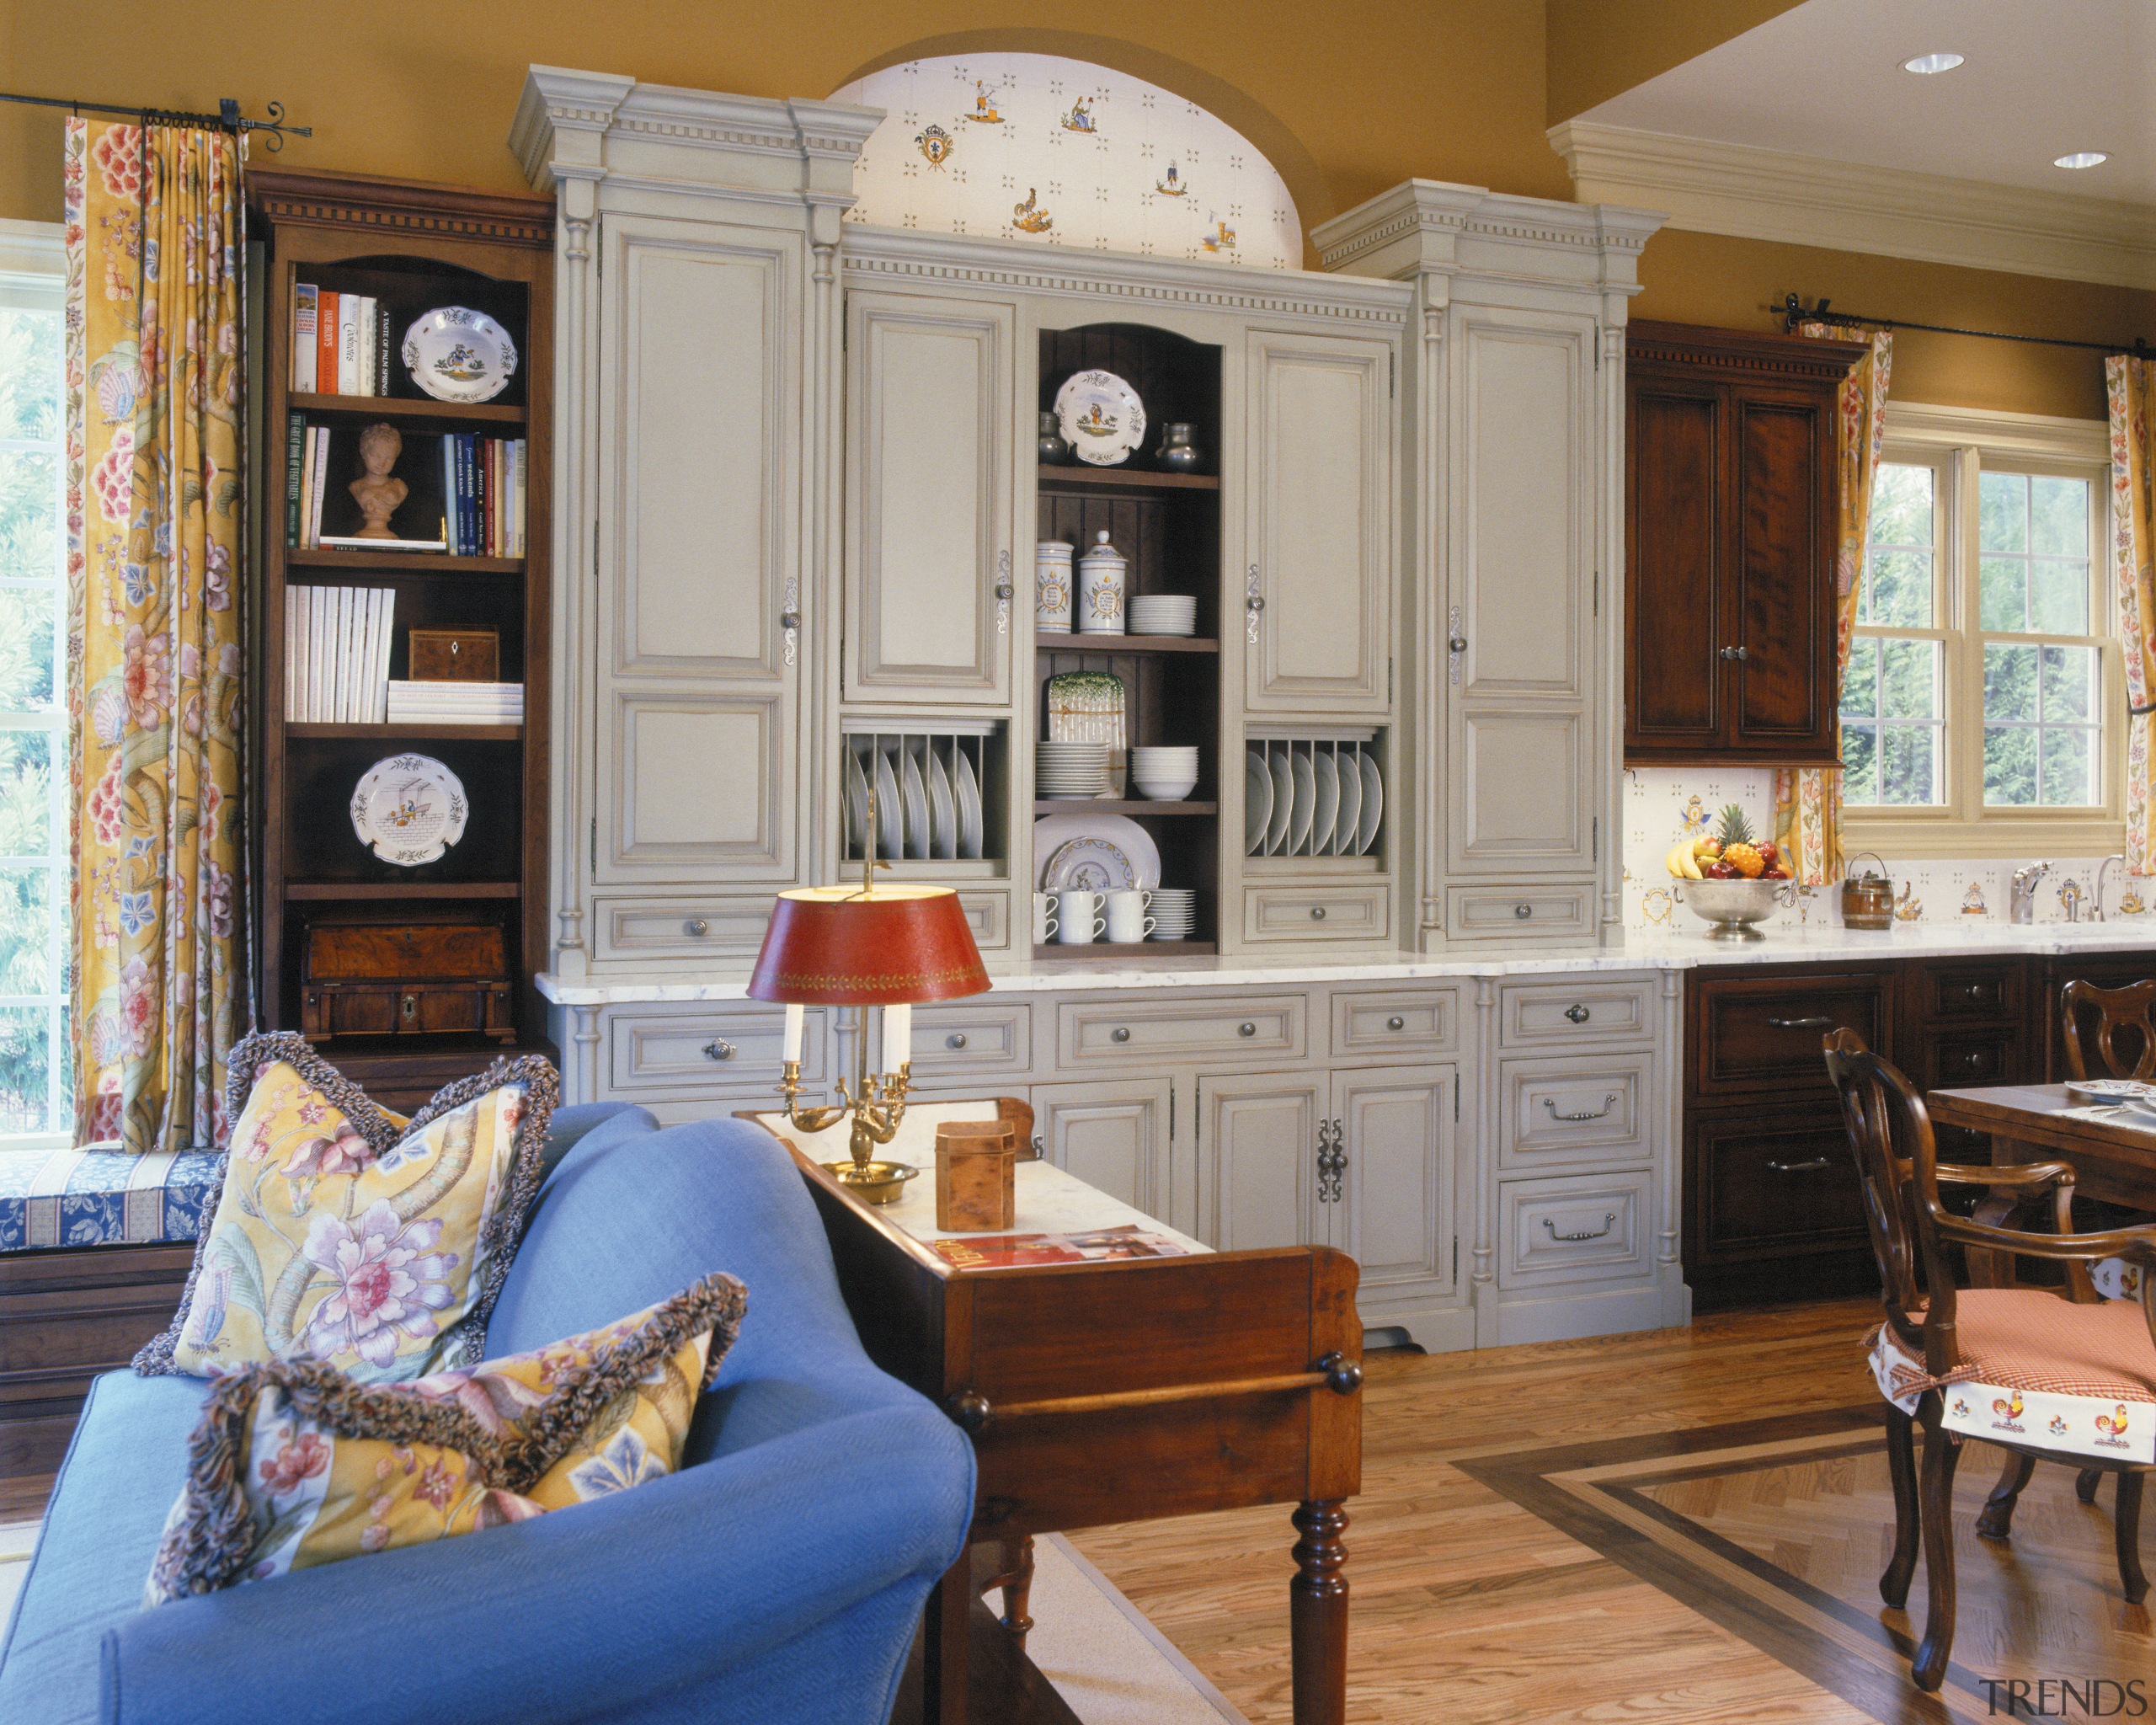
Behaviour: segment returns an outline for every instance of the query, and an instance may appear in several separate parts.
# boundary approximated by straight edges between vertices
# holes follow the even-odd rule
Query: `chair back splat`
[[[2064,985],[2061,996],[2063,1049],[2069,1077],[2078,1080],[2096,1076],[2147,1081],[2156,1073],[2156,980],[2141,980],[2117,989],[2104,989],[2080,979]],[[2131,1064],[2116,1044],[2116,1035],[2121,1029],[2132,1032]],[[2091,1033],[2101,1070],[2091,1075],[2084,1037]]]

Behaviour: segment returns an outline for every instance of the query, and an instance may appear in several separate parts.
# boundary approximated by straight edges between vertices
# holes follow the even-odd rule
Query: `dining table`
[[[2088,1104],[2070,1095],[2065,1084],[1996,1086],[1931,1091],[1926,1099],[1932,1123],[1988,1135],[1993,1167],[2006,1167],[2056,1159],[2070,1162],[2075,1169],[2077,1194],[2137,1210],[2156,1212],[2156,1114],[2137,1108]]]

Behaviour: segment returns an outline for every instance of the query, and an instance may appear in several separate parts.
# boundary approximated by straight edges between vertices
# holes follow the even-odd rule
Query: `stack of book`
[[[323,289],[302,282],[294,286],[291,388],[296,393],[367,397],[388,395],[392,345],[389,310],[371,297]]]
[[[287,589],[285,673],[288,723],[383,723],[384,719],[395,590],[294,585]]]
[[[520,558],[526,554],[525,521],[526,486],[526,442],[453,433],[442,438],[443,494],[446,500],[444,537],[453,555]]]
[[[520,683],[432,681],[393,681],[388,683],[387,710],[389,722],[450,725],[517,725],[523,721],[523,686]]]

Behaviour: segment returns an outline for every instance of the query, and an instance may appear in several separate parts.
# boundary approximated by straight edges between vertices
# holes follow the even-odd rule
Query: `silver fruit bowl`
[[[1754,925],[1770,918],[1780,907],[1794,900],[1795,884],[1792,880],[1741,879],[1688,879],[1673,884],[1673,896],[1708,922],[1705,938],[1733,941],[1761,941],[1765,937]]]

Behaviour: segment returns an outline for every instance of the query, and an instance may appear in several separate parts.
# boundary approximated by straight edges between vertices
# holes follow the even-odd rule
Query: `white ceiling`
[[[1578,116],[1603,124],[1983,181],[2156,206],[2156,0],[1805,0],[1805,3]],[[1909,56],[1945,50],[1965,55],[1964,65],[1925,77],[1900,69]],[[2052,167],[2054,157],[2084,149],[2109,152],[2110,162],[2079,173]]]

